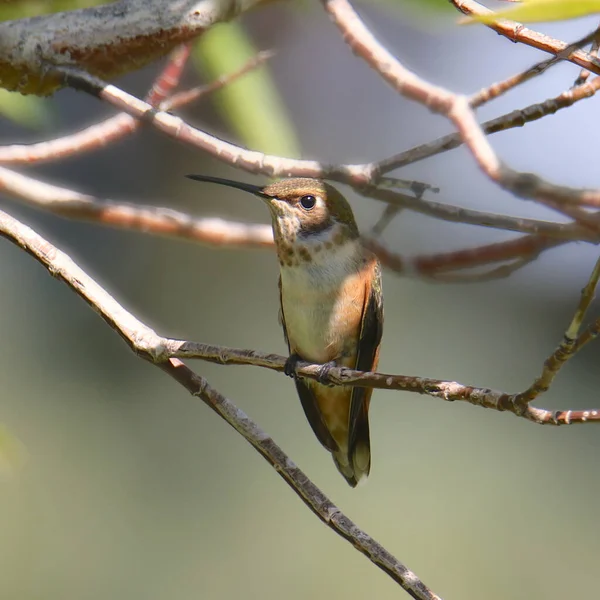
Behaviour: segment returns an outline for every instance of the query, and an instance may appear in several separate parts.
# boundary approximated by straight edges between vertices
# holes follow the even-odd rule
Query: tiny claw
[[[284,368],[284,374],[289,377],[296,378],[296,372],[297,364],[301,359],[298,354],[292,353],[288,358],[285,363]]]
[[[335,360],[330,362],[323,364],[320,368],[318,373],[317,380],[321,385],[325,385],[329,387],[333,387],[333,384],[329,383],[328,380],[329,371],[336,366]]]

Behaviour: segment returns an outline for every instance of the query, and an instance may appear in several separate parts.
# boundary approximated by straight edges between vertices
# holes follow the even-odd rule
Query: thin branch
[[[494,83],[471,97],[470,102],[471,107],[475,109],[492,100],[506,93],[515,87],[524,83],[542,74],[562,60],[566,60],[573,52],[578,50],[597,37],[597,31],[594,31],[568,46],[563,50],[551,58],[538,63],[524,71],[516,75],[512,76],[501,82]]]
[[[250,350],[235,349],[161,337],[126,311],[105,291],[76,265],[72,260],[27,227],[8,215],[0,211],[0,235],[18,244],[48,268],[51,273],[65,282],[102,316],[105,321],[119,334],[135,353],[155,363],[163,363],[170,358],[193,358],[224,365],[250,365],[283,372],[287,357]],[[548,410],[531,407],[529,402],[523,402],[523,394],[509,394],[502,392],[460,384],[456,382],[409,376],[357,371],[333,366],[328,372],[326,382],[335,385],[346,385],[412,392],[427,395],[449,401],[465,401],[475,405],[500,411],[509,411],[516,415],[541,424],[565,424],[564,415],[570,412],[569,423],[584,422],[598,420],[595,413],[581,421],[576,411],[565,411],[559,416]],[[584,298],[579,306],[574,322],[581,322],[590,302],[599,269],[598,264],[584,293]],[[299,361],[297,369],[297,376],[318,380],[322,375],[321,365]],[[576,345],[582,347],[577,340]]]
[[[522,267],[534,260],[543,252],[567,242],[539,236],[521,236],[515,239],[450,252],[419,256],[404,261],[408,271],[438,279],[445,273],[451,271],[469,269],[500,262],[517,261]],[[393,257],[385,256],[390,263],[394,263]],[[378,255],[383,252],[380,248]]]
[[[545,52],[555,55],[562,53],[568,48],[569,44],[526,27],[520,23],[506,19],[501,19],[486,26],[515,43],[521,43]],[[564,59],[597,74],[600,74],[600,63],[596,57],[580,49],[572,53]],[[492,14],[492,11],[474,0],[448,0],[459,11],[468,16],[480,16]]]
[[[202,377],[196,374],[177,359],[167,360],[165,351],[169,341],[161,337],[118,304],[113,298],[66,255],[28,227],[0,211],[0,235],[25,250],[47,269],[49,273],[65,283],[101,316],[139,356],[153,362],[216,412],[257,450],[319,519],[350,543],[403,588],[414,600],[441,600],[416,575],[365,532],[360,529],[314,485],[273,440],[252,419],[216,390]]]
[[[59,160],[75,154],[81,154],[87,151],[98,149],[120,139],[133,132],[141,126],[141,122],[124,113],[116,115],[73,134],[40,143],[23,145],[18,144],[0,147],[0,163],[7,164],[28,164]],[[186,44],[174,50],[171,54],[165,66],[156,78],[154,83],[146,98],[147,102],[153,106],[159,106],[166,110],[166,106],[161,104],[178,84],[191,50],[190,46]]]
[[[270,225],[238,223],[215,218],[201,218],[162,207],[106,200],[54,185],[0,167],[0,191],[29,205],[66,218],[82,220],[108,226],[221,247],[267,248],[273,246],[272,231]],[[363,242],[376,253],[385,267],[398,273],[416,275],[441,281],[448,280],[448,271],[466,269],[492,263],[519,260],[522,267],[545,250],[572,241],[596,241],[576,223],[556,224],[553,237],[538,235],[523,236],[513,240],[450,252],[412,257],[400,257],[372,238],[365,238]],[[507,273],[505,268],[492,270],[488,276],[503,276]]]
[[[163,111],[158,110],[147,103],[96,77],[73,67],[56,66],[49,69],[62,75],[65,84],[103,100],[124,112],[144,122],[149,123],[169,137],[204,151],[228,164],[255,174],[263,174],[270,177],[302,176],[311,177],[324,177],[330,173],[320,162],[281,157],[248,150],[227,142],[189,125],[179,117]],[[339,175],[359,184],[369,180],[369,174],[358,168],[344,167]]]
[[[583,85],[573,88],[543,102],[530,105],[485,122],[480,125],[484,132],[488,135],[514,128],[520,127],[571,106],[581,100],[594,96],[600,89],[600,78],[597,77]],[[408,165],[461,146],[464,142],[458,133],[453,133],[402,152],[373,164],[373,169],[382,174]]]
[[[449,92],[422,79],[407,69],[374,37],[347,0],[320,0],[342,34],[347,45],[400,94],[446,117],[453,123],[480,169],[490,180],[519,197],[533,199],[574,218],[583,226],[600,233],[600,226],[589,214],[573,205],[600,206],[600,190],[585,190],[552,184],[535,175],[516,171],[501,162],[478,123],[466,97]]]
[[[158,365],[187,389],[191,394],[200,398],[243,436],[268,462],[308,507],[320,520],[352,545],[401,586],[412,598],[420,600],[441,600],[416,575],[365,532],[357,527],[294,463],[274,441],[270,436],[229,400],[208,384],[207,380],[193,372],[176,358]]]
[[[559,223],[526,218],[514,217],[459,207],[407,195],[388,189],[376,187],[364,187],[359,190],[362,195],[373,198],[399,208],[404,208],[442,220],[452,222],[474,225],[508,231],[542,235],[559,239],[572,239],[575,235],[579,240],[600,241],[600,232],[591,231],[575,223]],[[594,225],[594,229],[600,228],[600,214],[590,213],[588,217]]]
[[[580,331],[583,320],[593,300],[600,275],[600,259],[598,259],[586,286],[582,289],[580,302],[569,326],[566,331],[563,339],[552,355],[545,361],[542,373],[527,390],[515,396],[515,402],[520,404],[529,403],[548,390],[562,366],[591,339],[588,334],[583,344],[580,339]],[[593,325],[590,331],[594,331],[598,328]]]
[[[333,367],[328,373],[325,382],[334,385],[343,385],[409,392],[429,396],[447,401],[462,401],[477,406],[502,412],[506,411],[535,423],[557,425],[566,424],[565,415],[570,412],[569,424],[600,421],[600,411],[584,411],[594,414],[583,419],[578,417],[579,411],[562,411],[558,413],[523,403],[520,394],[511,394],[486,388],[480,388],[455,382],[421,377],[357,371],[341,367]],[[287,357],[274,354],[268,354],[253,350],[229,348],[185,341],[163,339],[162,349],[168,356],[201,360],[224,365],[249,365],[283,372]],[[296,372],[300,377],[318,380],[322,365],[298,361]]]
[[[587,82],[587,81],[591,75],[590,71],[586,69],[582,69],[579,74],[573,85],[576,87],[582,85]],[[600,36],[596,36],[592,43],[590,54],[598,60],[598,56],[600,48]]]
[[[435,272],[430,276],[432,280],[442,283],[478,283],[506,278],[533,262],[537,259],[539,255],[532,255],[525,258],[517,258],[506,264],[488,269],[482,272],[469,273],[459,272],[449,272],[442,270]]]
[[[382,190],[369,185],[373,172],[372,165],[349,165],[327,166],[318,162],[274,156],[244,149],[190,126],[178,117],[156,109],[139,99],[119,89],[81,71],[67,67],[55,67],[63,73],[71,86],[96,96],[143,121],[149,121],[160,130],[169,136],[201,149],[231,165],[255,173],[260,173],[273,177],[287,177],[291,176],[325,178],[349,184],[365,195],[446,220],[530,233],[535,232],[562,237],[563,225],[548,222],[515,218],[441,204],[387,189]],[[481,132],[481,138],[473,142],[480,164],[489,170],[488,174],[501,180],[499,164]],[[595,239],[600,232],[600,226],[594,216],[572,208],[565,208],[559,205],[556,209],[567,214],[571,213],[582,226],[590,229],[585,236]],[[515,175],[509,182],[512,187],[522,189],[522,196],[527,191],[522,181],[530,181],[531,175],[506,171],[508,175]],[[467,115],[454,116],[465,132],[469,132],[473,126]],[[557,195],[558,186],[546,185]],[[495,166],[488,164],[491,156]],[[585,197],[590,197],[594,194],[590,192]],[[453,112],[461,111],[458,107]],[[483,151],[479,146],[483,143]]]
[[[54,161],[76,154],[79,156],[85,152],[97,149],[131,134],[144,124],[140,121],[124,112],[116,115],[73,134],[43,142],[25,145],[19,144],[7,146],[0,146],[0,164],[27,164]],[[146,100],[152,106],[157,106],[159,110],[166,111],[189,104],[222,88],[263,64],[272,56],[272,52],[264,51],[251,58],[239,69],[229,74],[221,76],[208,84],[179,92],[167,97],[178,84],[182,69],[189,53],[189,46],[183,46],[173,52],[171,59],[157,79]]]
[[[0,190],[32,206],[64,217],[93,222],[118,228],[189,240],[215,246],[271,247],[273,243],[271,227],[267,225],[238,223],[215,218],[195,218],[187,214],[164,208],[104,200],[68,189],[45,183],[4,168],[0,166]]]
[[[251,350],[235,349],[161,337],[129,313],[67,256],[30,229],[0,210],[0,235],[20,246],[45,266],[52,275],[62,280],[88,303],[122,338],[136,354],[149,361],[164,365],[169,358],[193,358],[223,365],[250,365],[283,372],[288,357]],[[600,411],[567,411],[555,412],[531,406],[529,402],[524,402],[522,394],[510,394],[485,388],[479,388],[454,382],[428,378],[351,370],[343,367],[333,367],[327,372],[326,383],[334,385],[345,385],[402,391],[427,395],[447,401],[464,401],[474,405],[499,411],[507,411],[536,423],[556,425],[600,421]],[[296,370],[298,376],[318,380],[322,375],[321,365],[299,361]],[[584,293],[584,299],[578,309],[576,320],[583,320],[583,312],[589,307],[590,291],[597,280],[598,265]]]

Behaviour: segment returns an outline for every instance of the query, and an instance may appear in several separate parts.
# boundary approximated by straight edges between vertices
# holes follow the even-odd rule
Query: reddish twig
[[[195,218],[187,214],[164,208],[104,200],[88,195],[42,182],[0,167],[0,190],[28,204],[64,217],[93,222],[118,228],[184,239],[211,245],[235,247],[271,247],[273,243],[272,232],[270,226],[239,223],[213,218]]]
[[[131,134],[142,126],[142,122],[126,113],[121,113],[73,134],[36,144],[0,146],[0,164],[29,164],[53,161],[77,154],[98,149]],[[260,52],[248,61],[239,69],[205,85],[182,91],[167,97],[178,84],[181,73],[190,51],[188,46],[183,46],[173,52],[171,59],[156,80],[147,98],[148,105],[155,106],[164,111],[184,106],[218,90],[260,66],[273,55],[269,51]]]
[[[106,200],[65,188],[45,183],[31,177],[0,167],[0,191],[32,206],[66,218],[76,219],[149,234],[166,236],[216,246],[259,248],[273,247],[272,228],[267,225],[237,223],[220,219],[200,218],[166,208]],[[573,241],[592,241],[586,232],[575,223],[557,225],[556,236],[530,235],[511,240],[458,251],[413,257],[400,257],[372,238],[365,239],[365,243],[378,254],[383,265],[396,273],[411,274],[441,280],[448,279],[450,271],[461,270],[494,263],[518,260],[522,266],[547,249]],[[506,268],[491,271],[498,276],[506,275]]]
[[[556,56],[568,48],[569,44],[528,28],[521,23],[505,19],[501,19],[486,26],[515,43],[521,43]],[[600,74],[600,64],[596,57],[578,48],[564,59],[571,62],[596,74]],[[449,0],[457,10],[468,16],[482,16],[492,14],[492,11],[474,0]]]
[[[575,88],[566,91],[541,103],[536,103],[522,109],[516,110],[481,124],[481,128],[488,135],[518,127],[522,127],[528,123],[538,120],[570,106],[581,100],[594,96],[600,89],[600,77]],[[385,159],[373,164],[373,169],[382,174],[459,147],[464,143],[459,134],[453,133],[415,147]]]
[[[449,92],[422,79],[407,69],[381,44],[364,24],[347,0],[321,0],[324,6],[342,33],[345,41],[356,54],[362,58],[387,82],[400,94],[448,118],[454,125],[481,171],[493,182],[520,197],[533,199],[574,218],[583,226],[597,233],[600,229],[597,222],[584,211],[573,206],[600,206],[600,190],[583,190],[552,184],[535,175],[515,171],[500,161],[478,123],[466,97]]]

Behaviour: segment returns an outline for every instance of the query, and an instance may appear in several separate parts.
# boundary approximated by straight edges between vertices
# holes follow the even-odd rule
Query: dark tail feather
[[[364,482],[370,473],[371,461],[369,429],[368,420],[364,418],[358,431],[353,444],[348,452],[332,452],[332,456],[336,467],[351,487],[356,487],[359,483]]]

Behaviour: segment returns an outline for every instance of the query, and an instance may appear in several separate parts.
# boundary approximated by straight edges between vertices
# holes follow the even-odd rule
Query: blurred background
[[[352,547],[321,524],[254,450],[210,410],[155,368],[136,358],[93,311],[22,251],[4,241],[0,245],[0,423],[13,451],[0,482],[0,598],[26,600],[254,598],[403,598],[405,593]],[[541,427],[512,416],[408,394],[375,391],[371,407],[372,471],[368,485],[351,491],[311,432],[290,380],[269,371],[247,367],[220,367],[199,362],[191,365],[260,424],[345,513],[392,552],[444,599],[558,599],[595,596],[599,583],[600,526],[594,517],[600,491],[600,431],[597,426]],[[384,273],[386,319],[380,371],[450,379],[512,392],[526,389],[560,340],[598,253],[593,246],[573,244],[549,252],[508,279],[469,285],[438,284]],[[131,311],[163,335],[237,347],[286,352],[278,322],[277,264],[272,251],[217,249],[63,220],[1,197],[1,206],[64,250]],[[400,97],[349,51],[323,11],[313,5],[276,4],[244,16],[240,22],[254,48],[277,50],[268,70],[285,110],[261,126],[272,144],[329,163],[376,160],[451,131],[447,121]],[[260,182],[146,129],[103,150],[31,169],[36,176],[102,197],[166,206],[199,215],[267,223],[265,207],[247,195],[187,181],[182,175],[195,172]],[[402,62],[428,80],[468,94],[546,58],[541,52],[509,42],[483,27],[456,27],[456,15],[415,19],[386,5],[365,3],[359,7],[366,21]],[[600,132],[597,97],[527,126],[493,136],[492,145],[511,166],[577,187],[600,186],[595,144]],[[442,189],[436,200],[506,214],[551,218],[557,215],[500,191],[485,179],[462,148],[404,169],[397,176],[424,180]],[[406,255],[463,248],[510,237],[492,230],[440,222],[405,212],[385,231],[384,240],[391,249]],[[28,129],[11,119],[0,119],[1,144],[35,141],[76,130],[113,113],[95,99],[66,90],[45,101],[46,129]],[[600,408],[599,344],[593,344],[568,364],[540,405],[550,409]],[[480,111],[482,120],[546,99],[568,88],[579,74],[575,65],[562,64]],[[182,112],[190,122],[221,136],[250,145],[216,96]],[[538,27],[546,33],[571,42],[596,27],[593,18]],[[346,191],[364,231],[376,221],[383,207]],[[185,76],[187,86],[210,78],[209,48],[203,47]],[[158,64],[119,82],[127,91],[143,96],[157,71]]]

